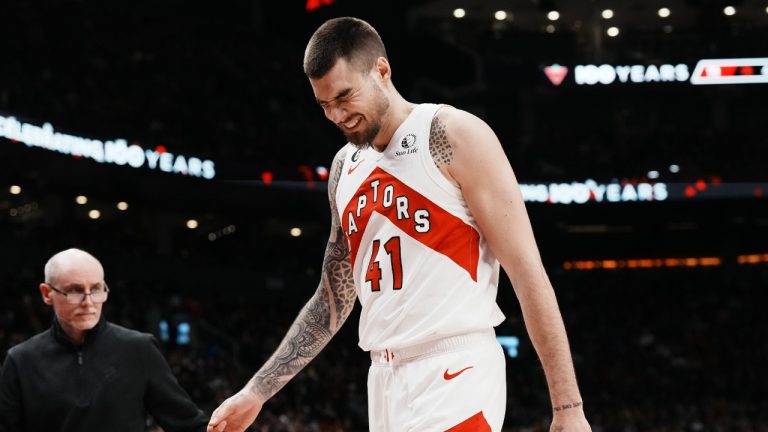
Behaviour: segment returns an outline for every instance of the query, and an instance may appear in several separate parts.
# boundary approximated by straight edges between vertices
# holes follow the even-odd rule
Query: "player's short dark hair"
[[[350,17],[339,17],[327,21],[318,28],[309,41],[305,53],[303,65],[304,71],[307,76],[314,79],[321,78],[335,65],[339,58],[343,58],[363,73],[368,72],[372,67],[377,58],[382,57],[386,58],[386,51],[383,43],[377,31],[369,24],[361,19]]]

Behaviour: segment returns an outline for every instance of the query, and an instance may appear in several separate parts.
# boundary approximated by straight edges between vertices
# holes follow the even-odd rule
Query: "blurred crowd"
[[[750,431],[768,431],[768,384],[763,367],[768,361],[768,319],[762,310],[767,300],[768,268],[679,269],[572,273],[555,269],[551,271],[568,331],[587,412],[595,432]],[[224,399],[239,389],[271,354],[317,282],[314,275],[283,275],[290,285],[277,290],[259,283],[186,290],[183,275],[175,285],[149,284],[106,268],[112,292],[104,313],[111,321],[156,335],[180,383],[206,412],[210,412]],[[329,346],[266,406],[253,429],[259,431],[358,431],[367,429],[366,380],[369,357],[356,346],[357,311]],[[508,358],[508,405],[505,424],[510,431],[547,431],[550,414],[547,388],[540,365],[527,336],[512,289],[504,281],[498,299],[508,318],[497,330],[497,334],[518,336],[521,340],[516,358]],[[3,270],[0,311],[0,359],[10,347],[49,327],[52,313],[40,300],[35,288],[41,277],[40,262]],[[179,323],[191,324],[189,344],[179,344],[176,338]],[[169,324],[169,331],[161,330],[161,320]]]

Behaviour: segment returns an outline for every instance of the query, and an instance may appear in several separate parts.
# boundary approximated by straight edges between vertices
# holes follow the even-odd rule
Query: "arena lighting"
[[[299,165],[298,170],[304,177],[306,181],[309,188],[314,188],[315,184],[315,181],[313,172],[308,165]]]
[[[189,323],[185,322],[182,322],[177,325],[176,340],[176,345],[187,345],[190,343],[191,339],[190,335],[191,331],[191,327]]]
[[[697,63],[691,76],[691,83],[695,85],[722,84],[743,84],[768,83],[768,58],[737,58],[733,59],[702,59]]]
[[[168,322],[165,320],[161,320],[158,325],[159,329],[160,337],[161,341],[165,342],[169,342],[170,340],[170,335]]]
[[[101,214],[99,210],[93,209],[94,210],[90,210],[88,214],[89,218],[95,220],[100,218]]]
[[[723,9],[723,13],[727,16],[732,16],[736,14],[736,9],[732,6],[727,6]]]
[[[672,173],[679,173],[680,169],[679,165],[675,164],[673,164],[669,166],[669,171]]]
[[[606,270],[629,269],[651,269],[664,268],[687,267],[713,267],[720,266],[723,260],[719,257],[692,257],[684,258],[674,257],[672,258],[656,258],[587,260],[565,261],[562,266],[564,270]]]
[[[336,0],[307,0],[305,5],[305,9],[307,13],[309,13],[322,7],[332,5]]]
[[[547,13],[547,18],[551,21],[557,21],[560,17],[560,15],[558,11],[554,10]]]
[[[658,171],[654,170],[647,172],[647,177],[650,179],[657,179],[659,176],[660,175]]]
[[[302,231],[301,228],[297,227],[293,227],[295,228],[291,228],[290,233],[291,236],[294,237],[298,237],[302,235]]]
[[[659,17],[664,18],[665,18],[669,17],[671,13],[669,8],[663,7],[658,10],[658,13]]]
[[[326,167],[322,166],[318,166],[315,171],[321,181],[325,181],[328,179],[329,175],[329,171]]]
[[[768,263],[768,253],[761,254],[751,254],[739,255],[737,258],[737,263],[742,265],[745,264],[755,264]]]
[[[208,233],[207,239],[212,242],[232,234],[236,231],[236,227],[234,224],[230,224],[221,229],[220,229],[215,232]]]
[[[519,338],[515,336],[496,336],[497,340],[499,344],[503,347],[506,353],[509,358],[517,358],[518,356]]]
[[[503,21],[507,18],[507,14],[505,11],[501,10],[497,11],[496,11],[494,15],[494,18],[499,21]]]
[[[607,20],[613,18],[614,14],[614,12],[610,9],[604,9],[601,14],[602,18],[603,18]]]
[[[613,26],[613,27],[608,28],[606,32],[609,37],[615,37],[619,35],[619,31],[620,32],[618,27]]]
[[[454,17],[458,19],[464,18],[466,16],[466,12],[465,10],[461,8],[456,8],[458,9],[454,9],[453,14]]]
[[[118,202],[116,206],[120,211],[125,211],[128,209],[128,205],[126,202],[122,201],[120,202]]]
[[[269,172],[262,172],[261,175],[262,182],[267,185],[272,183],[274,177],[273,173]]]
[[[9,189],[10,194],[14,195],[18,195],[20,194],[22,190],[20,186],[16,185],[12,185]]]
[[[186,224],[187,228],[194,230],[194,229],[198,228],[199,224],[197,220],[193,219],[189,219],[191,220],[187,220]]]
[[[76,203],[80,205],[84,205],[87,204],[88,200],[86,196],[80,195],[75,198]]]
[[[14,208],[9,208],[9,214],[11,217],[22,216],[33,213],[40,208],[38,202],[30,202],[32,203],[27,203]]]
[[[556,27],[552,24],[548,24],[545,28],[545,31],[550,34],[555,32],[556,31]]]
[[[215,177],[215,165],[213,161],[155,150],[145,149],[136,144],[130,144],[124,139],[118,139],[106,141],[69,135],[55,131],[51,123],[45,123],[41,126],[18,121],[15,117],[0,116],[0,138],[5,138],[25,144],[29,147],[37,147],[81,158],[87,158],[100,163],[106,163],[116,165],[128,165],[134,168],[146,167],[152,170],[158,170],[168,173],[211,179]]]

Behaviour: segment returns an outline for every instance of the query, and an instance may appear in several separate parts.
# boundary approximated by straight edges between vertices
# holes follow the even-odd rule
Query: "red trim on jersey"
[[[457,425],[450,428],[445,432],[491,432],[492,430],[490,426],[484,416],[482,411],[481,411],[464,421]]]
[[[411,237],[437,252],[449,258],[468,272],[473,280],[477,282],[477,272],[479,257],[479,233],[471,226],[445,210],[379,167],[377,167],[363,182],[345,208],[341,218],[345,233],[349,233],[349,213],[352,212],[357,231],[348,235],[350,242],[352,264],[354,265],[360,242],[371,216],[374,211],[385,217]],[[425,233],[416,232],[415,212],[422,209],[429,211],[429,231]],[[408,198],[408,219],[397,220],[397,199],[400,195]],[[394,187],[391,206],[384,208],[384,190],[390,185]],[[361,210],[360,217],[357,217],[357,207],[361,195],[366,195],[366,204]],[[377,180],[381,183],[377,186],[376,202],[374,202],[374,188],[370,185]]]

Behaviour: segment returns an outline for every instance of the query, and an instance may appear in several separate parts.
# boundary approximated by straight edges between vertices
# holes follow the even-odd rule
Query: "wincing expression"
[[[370,145],[381,130],[382,121],[389,108],[389,101],[376,79],[374,67],[369,73],[363,73],[356,69],[347,60],[340,58],[332,68],[323,77],[310,80],[317,102],[323,109],[326,117],[336,125],[350,142],[359,147]]]

